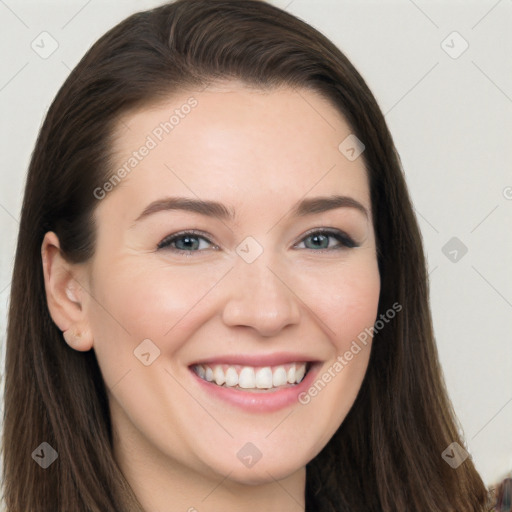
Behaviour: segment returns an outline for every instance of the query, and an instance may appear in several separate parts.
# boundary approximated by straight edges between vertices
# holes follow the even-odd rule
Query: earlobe
[[[70,347],[76,350],[83,351],[91,350],[93,343],[92,334],[88,326],[87,312],[85,306],[87,295],[80,284],[80,280],[86,279],[81,275],[79,266],[68,262],[64,257],[61,251],[57,235],[52,232],[46,232],[41,248],[42,262],[47,302],[50,315],[57,326],[63,333],[63,338]]]
[[[90,350],[93,346],[93,341],[89,331],[81,331],[77,329],[72,327],[63,332],[63,337],[67,344],[72,348],[79,351],[86,351]]]

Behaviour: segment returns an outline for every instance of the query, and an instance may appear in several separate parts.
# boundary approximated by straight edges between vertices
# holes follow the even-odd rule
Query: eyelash
[[[336,229],[323,228],[308,232],[300,241],[301,242],[314,235],[321,235],[335,238],[340,244],[339,246],[330,248],[318,249],[314,249],[306,248],[307,250],[321,253],[336,250],[341,250],[355,248],[360,246],[353,239],[341,231]],[[201,250],[184,250],[170,247],[170,244],[180,239],[189,237],[194,238],[202,238],[212,245],[212,242],[201,232],[194,230],[190,230],[167,236],[158,244],[157,249],[166,249],[179,254],[188,255],[197,252],[204,252]]]

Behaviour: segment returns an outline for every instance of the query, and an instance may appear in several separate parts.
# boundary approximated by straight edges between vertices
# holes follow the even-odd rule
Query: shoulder
[[[492,501],[492,507],[489,512],[512,512],[512,474],[505,478],[489,488],[490,493]]]

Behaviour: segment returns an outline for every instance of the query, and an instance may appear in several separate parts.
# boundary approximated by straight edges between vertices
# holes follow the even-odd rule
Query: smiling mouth
[[[296,362],[281,365],[260,367],[239,365],[217,364],[213,365],[205,364],[196,364],[191,366],[192,371],[200,378],[205,381],[221,387],[229,388],[242,391],[259,392],[270,392],[295,386],[301,382],[309,370],[311,365],[309,362]]]

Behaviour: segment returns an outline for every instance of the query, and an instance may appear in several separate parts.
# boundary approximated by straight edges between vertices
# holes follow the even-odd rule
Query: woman
[[[310,511],[487,510],[488,493],[465,450],[442,378],[431,325],[426,268],[421,238],[391,135],[367,85],[345,56],[319,32],[289,14],[264,2],[249,0],[181,0],[132,16],[109,31],[91,48],[59,91],[42,126],[29,169],[12,285],[6,361],[4,449],[5,496],[8,511],[306,510]]]

